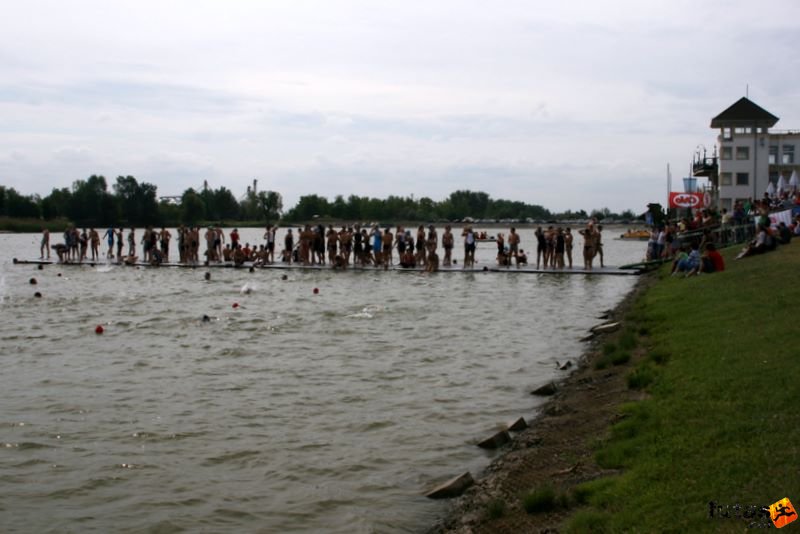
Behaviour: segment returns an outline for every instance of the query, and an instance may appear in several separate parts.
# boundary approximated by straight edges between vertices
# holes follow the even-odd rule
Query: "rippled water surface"
[[[478,473],[491,458],[474,444],[500,425],[519,416],[534,416],[538,400],[529,395],[531,388],[559,375],[554,362],[580,355],[580,339],[602,311],[614,306],[634,284],[636,277],[483,273],[345,272],[211,269],[211,281],[204,281],[205,269],[142,269],[107,266],[93,267],[12,265],[11,258],[38,258],[38,236],[30,234],[0,234],[0,325],[2,408],[0,414],[0,521],[4,531],[35,532],[190,531],[283,532],[414,532],[426,529],[445,507],[420,495],[433,483],[466,470]],[[642,258],[643,244],[613,241],[609,230],[606,237],[607,263],[618,265]],[[494,244],[479,245],[478,261],[492,263]],[[259,243],[260,231],[244,230],[242,239]],[[534,241],[532,230],[522,230],[523,248]]]

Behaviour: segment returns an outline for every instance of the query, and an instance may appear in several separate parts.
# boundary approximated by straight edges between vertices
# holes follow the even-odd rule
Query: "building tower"
[[[718,173],[719,187],[718,208],[731,211],[734,202],[761,198],[766,190],[770,181],[777,183],[779,176],[784,173],[787,180],[794,167],[794,148],[796,143],[800,141],[800,132],[768,132],[780,119],[747,98],[743,97],[711,120],[710,127],[720,131],[717,140],[719,159]],[[709,176],[702,173],[702,169],[695,165],[693,169],[696,176]]]

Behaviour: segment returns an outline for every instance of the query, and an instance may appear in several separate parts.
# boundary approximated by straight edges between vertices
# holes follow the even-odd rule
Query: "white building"
[[[748,99],[743,97],[711,120],[711,128],[719,129],[716,156],[694,161],[693,175],[708,177],[714,190],[718,208],[725,208],[730,211],[734,202],[762,198],[770,181],[776,185],[781,175],[788,181],[793,171],[800,173],[800,166],[796,152],[800,151],[800,130],[784,131],[771,129],[779,119]]]

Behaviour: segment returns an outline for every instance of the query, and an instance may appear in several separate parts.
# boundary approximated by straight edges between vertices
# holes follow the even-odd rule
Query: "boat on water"
[[[650,231],[645,229],[635,230],[630,229],[624,233],[620,235],[619,239],[626,240],[648,240],[650,237]]]

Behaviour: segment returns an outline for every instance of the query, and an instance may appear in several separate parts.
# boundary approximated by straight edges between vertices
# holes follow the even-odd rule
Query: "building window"
[[[733,132],[731,128],[722,128],[722,139],[725,140],[732,140],[733,138]]]
[[[736,185],[742,186],[742,185],[746,186],[749,182],[749,174],[747,173],[736,173]]]
[[[732,173],[730,172],[722,172],[721,174],[720,172],[721,184],[723,186],[728,186],[732,185]]]
[[[740,146],[736,147],[736,159],[739,160],[748,160],[749,158],[749,147],[745,147]]]
[[[735,128],[734,133],[739,134],[751,134],[752,132],[752,128],[748,127],[739,127]]]
[[[721,149],[721,159],[724,160],[728,160],[732,159],[732,152],[733,150],[731,146],[722,146]]]
[[[778,146],[774,145],[770,145],[769,150],[769,154],[768,161],[769,165],[773,165],[777,164],[778,156]]]
[[[782,164],[787,165],[794,164],[794,145],[783,145],[782,150],[783,150],[782,159]]]

